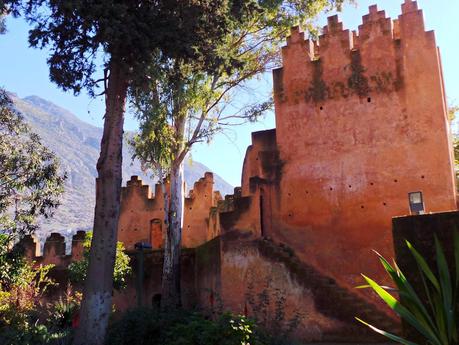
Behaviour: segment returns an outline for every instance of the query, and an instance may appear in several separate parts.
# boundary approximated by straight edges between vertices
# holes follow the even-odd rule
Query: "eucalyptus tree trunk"
[[[80,316],[80,323],[74,338],[73,345],[103,345],[112,306],[113,274],[115,261],[122,177],[122,156],[123,126],[128,84],[126,72],[121,65],[113,57],[110,64],[110,71],[106,93],[106,109],[100,155],[97,164],[98,177],[96,181],[96,201],[93,232],[87,276],[86,276]]]
[[[172,165],[170,173],[170,185],[169,206],[167,214],[166,235],[162,281],[162,295],[161,308],[166,310],[175,309],[181,307],[181,288],[180,284],[181,276],[181,267],[180,263],[181,257],[181,244],[183,223],[184,201],[185,196],[184,183],[183,144],[185,125],[185,120],[178,120],[175,124],[175,128],[179,144],[176,151],[175,159]]]

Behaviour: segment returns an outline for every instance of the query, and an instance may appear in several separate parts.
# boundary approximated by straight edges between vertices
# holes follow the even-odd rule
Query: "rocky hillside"
[[[95,167],[99,152],[99,146],[103,130],[82,121],[69,111],[37,96],[31,96],[21,99],[11,94],[16,107],[24,116],[35,132],[41,136],[43,143],[51,149],[60,157],[62,168],[67,172],[68,178],[66,185],[66,189],[61,205],[52,219],[42,224],[41,235],[43,236],[50,232],[72,233],[79,229],[86,230],[92,226],[94,205],[94,188],[96,173]],[[128,180],[131,175],[139,175],[147,183],[152,184],[153,182],[143,174],[137,161],[132,162],[126,144],[123,153],[124,160],[123,165],[123,181]],[[200,163],[195,162],[185,164],[185,177],[187,185],[192,188],[195,181],[210,169]],[[215,189],[220,191],[223,195],[232,192],[233,187],[217,175],[215,175]]]

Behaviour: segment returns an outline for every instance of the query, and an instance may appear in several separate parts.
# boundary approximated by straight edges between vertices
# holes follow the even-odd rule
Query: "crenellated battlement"
[[[197,202],[212,203],[213,199],[213,186],[214,182],[213,173],[209,172],[205,172],[204,176],[194,183],[193,189],[190,190],[187,200],[192,203]]]
[[[148,185],[144,185],[141,179],[137,176],[133,176],[127,183],[126,187],[122,188],[121,209],[118,231],[118,239],[124,243],[127,249],[133,249],[136,242],[146,242],[152,244],[153,249],[159,249],[163,247],[164,237],[164,196],[161,185],[157,184],[153,196]],[[209,230],[211,209],[216,206],[221,197],[219,192],[213,190],[214,178],[212,172],[206,172],[202,178],[195,182],[193,188],[185,199],[184,208],[183,241],[184,247],[195,247],[214,237],[216,233],[214,229]]]
[[[396,19],[387,18],[384,10],[379,10],[376,5],[369,6],[369,13],[362,17],[362,23],[355,32],[346,29],[336,14],[328,18],[327,25],[323,28],[318,40],[305,39],[305,35],[298,26],[293,27],[285,45],[282,49],[283,67],[274,71],[274,80],[275,98],[278,103],[287,102],[300,102],[304,99],[308,102],[319,104],[329,100],[335,100],[356,96],[361,98],[381,93],[399,92],[403,87],[405,76],[410,73],[405,59],[407,51],[416,48],[421,56],[435,54],[436,45],[433,32],[425,32],[422,12],[415,1],[406,1],[402,6],[402,14]]]
[[[70,262],[80,260],[83,255],[83,244],[85,237],[85,231],[79,231],[71,237],[65,237],[58,233],[51,233],[44,241],[33,235],[26,235],[17,243],[24,248],[24,254],[27,259],[43,265],[49,264],[53,264],[59,267],[66,267]]]
[[[126,183],[126,187],[122,187],[121,195],[121,199],[126,198],[130,198],[134,194],[138,195],[139,197],[143,198],[146,203],[163,202],[163,193],[161,184],[155,184],[155,191],[152,195],[151,186],[143,183],[142,179],[138,176],[135,175],[130,177],[132,178]]]
[[[417,1],[409,0],[405,0],[405,1],[402,5],[402,13],[404,14],[412,12],[418,11],[418,8]]]

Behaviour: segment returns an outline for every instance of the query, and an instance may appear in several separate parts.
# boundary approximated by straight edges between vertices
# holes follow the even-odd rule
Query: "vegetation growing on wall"
[[[312,61],[313,67],[313,77],[310,88],[309,87],[307,98],[312,100],[317,103],[318,102],[325,101],[327,97],[327,86],[322,77],[323,70],[322,65],[322,61],[319,59],[315,59],[317,60]]]
[[[370,91],[369,83],[368,82],[368,78],[364,75],[365,69],[362,64],[360,52],[356,51],[351,51],[351,62],[350,67],[351,71],[351,75],[348,80],[348,86],[355,91],[358,96],[362,97],[367,96]]]
[[[271,337],[271,344],[276,345],[292,345],[295,343],[293,339],[295,333],[303,320],[305,316],[296,310],[289,319],[286,315],[286,307],[287,293],[278,288],[272,288],[272,279],[267,279],[265,286],[261,291],[255,293],[253,282],[249,281],[247,285],[246,299],[251,314],[256,321],[259,328],[264,329],[266,333],[269,333]]]

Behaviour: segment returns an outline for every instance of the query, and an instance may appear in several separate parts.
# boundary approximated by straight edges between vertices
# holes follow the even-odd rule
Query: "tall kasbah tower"
[[[371,6],[357,32],[346,31],[336,16],[330,17],[317,43],[306,39],[298,28],[293,28],[282,53],[283,67],[274,71],[274,86],[276,125],[276,137],[282,168],[277,204],[278,216],[274,216],[273,237],[288,244],[304,259],[351,288],[361,282],[360,272],[379,278],[383,275],[380,266],[371,250],[375,249],[392,258],[391,217],[409,214],[408,192],[422,191],[427,212],[443,211],[456,209],[456,198],[452,148],[440,57],[433,32],[424,30],[423,14],[414,1],[407,0],[402,6],[402,14],[394,22],[375,6]]]

